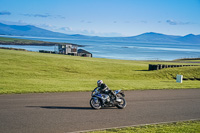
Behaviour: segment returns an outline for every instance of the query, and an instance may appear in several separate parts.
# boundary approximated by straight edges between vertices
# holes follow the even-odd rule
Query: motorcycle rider
[[[115,93],[111,90],[110,90],[106,84],[104,84],[102,80],[98,80],[97,83],[97,87],[99,87],[99,89],[100,93],[109,94],[107,95],[112,94],[114,97],[113,101],[115,99],[116,101],[117,98]]]

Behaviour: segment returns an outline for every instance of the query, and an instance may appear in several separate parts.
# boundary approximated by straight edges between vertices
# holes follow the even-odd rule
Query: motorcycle
[[[111,94],[106,94],[108,93],[102,94],[101,94],[98,87],[96,88],[92,91],[90,102],[90,106],[94,109],[99,109],[103,107],[113,107],[115,106],[120,109],[124,109],[125,108],[127,104],[125,98],[124,100],[125,95],[123,91],[119,90],[115,90],[114,92],[116,96],[116,98]]]

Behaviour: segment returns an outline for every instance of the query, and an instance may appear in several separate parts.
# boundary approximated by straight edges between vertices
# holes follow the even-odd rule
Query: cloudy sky
[[[200,0],[0,0],[0,22],[7,24],[34,25],[46,29],[54,31],[59,32],[70,34],[80,34],[96,36],[132,36],[141,34],[147,32],[154,32],[166,34],[171,35],[184,35],[192,33],[193,34],[200,34]]]

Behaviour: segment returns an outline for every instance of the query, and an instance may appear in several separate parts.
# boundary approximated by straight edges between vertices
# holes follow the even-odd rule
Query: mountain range
[[[58,38],[75,39],[93,40],[112,41],[127,41],[134,42],[153,43],[183,43],[196,44],[200,44],[200,35],[189,34],[185,36],[181,36],[167,35],[158,33],[150,32],[142,34],[136,36],[124,37],[107,37],[89,36],[77,34],[72,35],[61,33],[51,31],[44,29],[31,25],[9,25],[1,23],[0,24],[0,35],[22,36],[26,36],[43,37],[51,37]]]

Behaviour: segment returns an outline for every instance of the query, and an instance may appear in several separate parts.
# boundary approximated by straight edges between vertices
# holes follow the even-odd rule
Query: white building
[[[72,55],[76,56],[77,54],[77,50],[78,46],[77,45],[67,44],[61,44],[63,45],[58,45],[58,53],[61,54]]]
[[[60,54],[71,55],[75,56],[88,57],[92,57],[92,53],[89,52],[83,49],[78,49],[78,46],[74,44],[59,44],[58,47],[58,52],[56,53]]]

